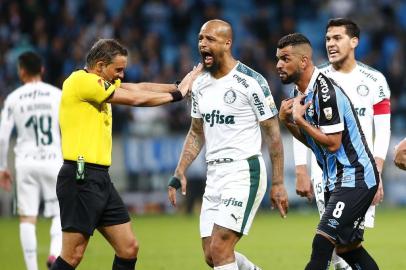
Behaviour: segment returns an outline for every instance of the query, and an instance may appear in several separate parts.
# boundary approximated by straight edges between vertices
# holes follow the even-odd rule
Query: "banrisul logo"
[[[227,207],[229,206],[233,206],[242,207],[243,206],[243,202],[241,201],[235,200],[237,199],[233,197],[229,197],[231,198],[222,199],[222,203]]]
[[[202,114],[203,118],[203,119],[205,122],[210,124],[210,127],[213,127],[215,123],[216,124],[235,124],[234,117],[235,116],[221,114],[219,110],[214,110],[210,113]]]
[[[264,115],[265,113],[264,106],[263,102],[261,102],[257,94],[255,93],[252,94],[254,100],[254,104],[257,108],[260,114],[260,115]]]
[[[321,74],[320,76],[319,74],[318,79],[320,83],[321,87],[322,98],[323,102],[326,102],[331,98],[329,92],[329,88],[326,81]]]

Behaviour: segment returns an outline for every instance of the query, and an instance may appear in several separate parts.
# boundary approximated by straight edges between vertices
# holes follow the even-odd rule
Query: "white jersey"
[[[263,76],[243,64],[238,62],[234,68],[225,76],[219,79],[213,78],[209,72],[205,72],[198,77],[193,84],[192,89],[192,101],[191,116],[194,118],[202,118],[204,123],[204,132],[206,143],[206,159],[207,161],[225,158],[230,158],[234,160],[242,160],[257,155],[261,155],[261,133],[259,123],[274,116],[278,113],[268,85]]]
[[[0,130],[0,170],[7,169],[7,156],[10,134],[15,125],[17,133],[17,141],[14,149],[16,160],[21,162],[33,160],[40,161],[54,161],[61,162],[62,158],[60,140],[60,135],[58,119],[58,111],[61,95],[61,90],[53,86],[43,82],[32,82],[19,87],[6,98],[1,115]]]
[[[384,100],[390,100],[390,90],[386,80],[382,73],[358,61],[356,67],[349,73],[343,73],[335,70],[332,65],[328,63],[319,67],[320,71],[337,82],[337,83],[344,91],[351,101],[356,111],[369,148],[376,157],[376,153],[373,141],[374,133],[374,116],[381,113],[374,110],[374,106]],[[386,155],[386,151],[382,158],[384,159]]]

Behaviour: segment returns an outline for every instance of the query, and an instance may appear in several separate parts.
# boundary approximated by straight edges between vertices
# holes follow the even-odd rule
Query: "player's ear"
[[[227,48],[227,49],[231,49],[232,41],[231,39],[227,39],[225,43],[225,44]]]
[[[103,69],[103,68],[105,65],[106,64],[102,61],[97,61],[95,65],[95,68],[96,72],[100,73]]]
[[[359,40],[357,37],[352,37],[350,41],[351,47],[354,49],[358,46]]]
[[[302,55],[301,58],[300,64],[302,69],[305,69],[309,63],[309,57],[306,55]]]

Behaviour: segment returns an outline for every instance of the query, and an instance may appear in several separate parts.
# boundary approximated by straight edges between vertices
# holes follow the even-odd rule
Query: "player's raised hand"
[[[3,170],[5,171],[0,171],[0,187],[6,191],[9,192],[12,190],[12,180],[11,173],[7,170]]]
[[[172,205],[176,207],[177,202],[176,197],[176,193],[177,189],[181,188],[181,191],[182,195],[186,195],[186,189],[187,181],[185,176],[183,175],[178,175],[176,176],[172,176],[169,181],[168,186],[168,198]]]
[[[302,119],[305,113],[307,108],[310,106],[312,102],[310,101],[304,104],[305,103],[303,103],[306,96],[304,95],[300,95],[296,97],[293,100],[292,116],[294,121],[299,121],[297,120]]]
[[[292,114],[293,100],[294,99],[286,99],[282,101],[279,112],[279,119],[284,122],[290,122],[289,120]]]
[[[193,82],[198,76],[201,72],[203,68],[203,66],[200,62],[198,65],[193,68],[193,70],[188,73],[182,80],[179,84],[178,87],[182,94],[182,96],[186,96],[190,90],[192,86]]]
[[[282,218],[286,218],[288,211],[289,206],[287,193],[283,184],[284,183],[275,183],[277,184],[272,184],[271,189],[271,199],[272,209],[274,209],[277,207],[279,211]]]

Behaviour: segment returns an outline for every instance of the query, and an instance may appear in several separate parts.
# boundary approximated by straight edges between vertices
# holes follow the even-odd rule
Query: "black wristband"
[[[182,94],[179,90],[176,90],[172,92],[169,92],[171,95],[173,99],[171,102],[175,102],[179,101],[183,99],[183,95]]]
[[[169,179],[168,183],[168,187],[172,187],[176,189],[176,190],[180,188],[181,186],[181,184],[180,179],[175,176],[173,176]]]

